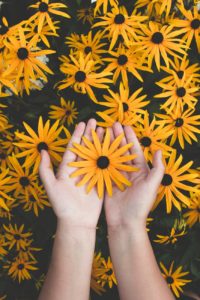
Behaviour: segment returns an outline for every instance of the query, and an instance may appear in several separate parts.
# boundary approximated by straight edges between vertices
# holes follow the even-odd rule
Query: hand
[[[69,175],[76,169],[71,167],[67,166],[69,162],[76,161],[78,157],[68,148],[73,147],[73,142],[80,143],[83,135],[91,141],[91,130],[96,128],[96,120],[90,119],[86,126],[83,122],[79,123],[76,128],[61,161],[56,176],[55,175],[51,167],[51,162],[47,151],[43,150],[41,152],[41,162],[39,168],[39,174],[45,188],[53,209],[58,219],[63,221],[70,226],[75,226],[96,229],[97,222],[102,208],[103,201],[99,199],[95,188],[88,194],[86,195],[85,186],[77,187],[76,182],[80,181],[80,177],[74,178],[70,178]]]
[[[132,163],[140,170],[136,172],[126,173],[126,177],[132,182],[132,186],[127,188],[122,193],[117,187],[113,187],[113,194],[110,198],[106,193],[104,205],[108,228],[114,229],[119,226],[122,227],[135,228],[136,225],[146,226],[146,219],[151,209],[156,198],[158,188],[162,180],[164,173],[164,166],[162,162],[162,153],[160,150],[156,152],[153,158],[153,168],[150,170],[145,158],[139,142],[133,130],[130,126],[125,126],[124,130],[120,123],[115,123],[111,129],[110,127],[111,136],[112,140],[123,132],[124,132],[125,136],[120,145],[121,147],[128,143],[133,142],[133,145],[128,154],[136,154],[137,156]]]

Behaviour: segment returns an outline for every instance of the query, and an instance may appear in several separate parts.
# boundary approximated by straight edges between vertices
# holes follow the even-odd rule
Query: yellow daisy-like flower
[[[5,244],[5,236],[2,234],[0,234],[0,259],[1,261],[1,256],[3,256],[7,254],[8,252],[5,248],[4,250]]]
[[[18,24],[14,26],[10,27],[7,20],[4,15],[4,17],[2,17],[2,19],[0,29],[0,49],[3,49],[4,45],[4,41],[8,39],[11,36],[15,35],[17,30],[16,30],[19,25],[20,24]]]
[[[198,173],[189,173],[189,169],[192,165],[194,161],[191,161],[186,164],[182,166],[181,165],[183,158],[182,154],[176,160],[176,149],[171,154],[167,161],[164,158],[165,172],[161,184],[159,188],[157,197],[152,209],[153,211],[161,201],[165,199],[167,213],[170,213],[173,205],[181,212],[181,204],[185,204],[188,208],[190,205],[190,201],[189,197],[185,195],[185,192],[193,192],[197,190],[193,185],[198,182],[197,177],[198,179]]]
[[[158,98],[168,98],[162,106],[161,104],[161,109],[164,109],[169,112],[175,111],[175,113],[182,112],[184,108],[185,104],[186,105],[193,110],[198,100],[195,96],[194,98],[194,93],[199,90],[199,87],[192,85],[192,76],[190,76],[186,81],[185,78],[185,74],[180,80],[178,77],[174,71],[174,73],[175,85],[168,82],[167,84],[157,82],[156,84],[162,88],[163,88],[163,92],[158,94],[153,97]]]
[[[43,25],[44,27],[45,21],[46,21],[53,32],[56,32],[56,29],[53,22],[51,18],[51,15],[58,15],[66,18],[70,18],[70,16],[66,13],[62,11],[58,10],[61,8],[67,8],[67,5],[66,5],[62,3],[49,3],[49,0],[40,0],[35,4],[28,6],[31,8],[33,8],[37,10],[37,11],[33,16],[29,18],[29,22],[31,22],[37,19],[38,25],[38,32],[41,32]]]
[[[24,259],[26,261],[32,260],[36,260],[35,257],[32,252],[39,251],[43,250],[41,249],[43,248],[36,248],[31,246],[31,245],[33,241],[34,240],[31,240],[27,242],[27,244],[24,249],[20,249],[20,251],[18,253],[19,258]]]
[[[16,80],[17,85],[21,77],[24,77],[25,81],[25,85],[26,84],[28,88],[30,86],[29,79],[35,80],[39,77],[43,78],[47,81],[44,71],[50,74],[54,73],[42,62],[37,58],[43,55],[52,54],[56,52],[53,50],[41,50],[38,48],[33,47],[35,40],[38,36],[35,36],[29,41],[26,40],[24,33],[24,29],[19,28],[19,40],[13,36],[8,39],[10,40],[5,42],[5,45],[9,50],[8,54],[6,55],[7,63],[9,66],[4,73],[4,77],[12,73],[17,71]]]
[[[21,225],[19,229],[15,223],[14,226],[10,224],[9,223],[7,227],[4,223],[3,226],[3,227],[5,231],[5,237],[7,241],[6,242],[6,247],[8,244],[9,248],[7,249],[11,250],[15,245],[17,251],[21,250],[19,249],[24,249],[28,242],[28,238],[33,234],[30,232],[23,233],[24,228],[24,224]]]
[[[108,109],[102,112],[98,112],[96,113],[106,121],[107,120],[106,116],[108,116],[112,118],[113,119],[113,123],[117,121],[119,121],[123,126],[130,117],[133,117],[133,114],[144,114],[144,110],[142,109],[151,101],[144,101],[147,95],[143,95],[139,96],[139,94],[143,91],[143,87],[137,90],[131,95],[129,95],[130,93],[128,86],[128,84],[125,88],[121,82],[120,84],[119,93],[114,93],[113,91],[109,89],[110,96],[104,95],[103,96],[106,101],[107,102],[103,102],[99,101],[98,104],[108,107]],[[105,123],[99,122],[98,123],[99,126],[105,125]],[[137,116],[132,120],[136,121],[139,121],[138,120]]]
[[[112,73],[104,71],[97,73],[93,71],[95,67],[98,63],[98,61],[92,61],[90,52],[85,58],[81,52],[78,60],[70,54],[71,62],[69,63],[63,63],[60,68],[62,72],[66,75],[66,78],[59,83],[58,89],[61,90],[73,85],[74,91],[85,94],[87,92],[93,102],[97,102],[96,97],[91,87],[106,89],[109,87],[106,83],[112,83],[112,80],[107,78]]]
[[[112,8],[113,7],[117,8],[119,4],[118,5],[118,0],[97,0],[96,3],[94,11],[94,15],[98,14],[96,13],[99,12],[101,6],[103,6],[103,14],[105,15],[108,11],[109,4]]]
[[[2,53],[0,51],[0,98],[9,96],[9,94],[5,93],[2,89],[6,87],[9,88],[16,94],[18,93],[13,83],[13,79],[12,81],[10,75],[5,75],[6,66],[5,65],[5,60]]]
[[[92,267],[91,278],[90,286],[92,290],[96,292],[99,295],[106,291],[102,285],[100,283],[100,276],[104,274],[105,272],[105,267],[103,263],[103,258],[101,253],[100,251],[97,255],[96,251],[94,254]]]
[[[77,18],[80,22],[80,19],[83,23],[84,25],[87,22],[89,22],[91,26],[93,24],[94,16],[94,8],[92,7],[85,7],[87,8],[82,8],[77,10]]]
[[[13,216],[12,209],[18,206],[19,206],[19,201],[18,203],[17,199],[13,199],[11,200],[6,202],[6,207],[7,205],[8,210],[3,209],[5,208],[0,207],[0,218],[8,219],[10,221]]]
[[[19,137],[20,141],[21,142],[13,143],[23,151],[15,155],[17,158],[26,157],[25,161],[22,167],[28,168],[34,164],[33,173],[38,172],[38,168],[40,163],[40,151],[43,149],[48,150],[49,154],[52,159],[52,161],[55,165],[62,160],[62,158],[59,153],[64,153],[66,145],[71,137],[70,133],[66,130],[68,134],[67,138],[59,139],[59,135],[63,129],[63,126],[58,127],[59,125],[59,121],[58,119],[50,129],[50,119],[43,125],[43,121],[40,115],[38,125],[38,134],[36,134],[32,128],[25,122],[23,122],[24,126],[29,134],[29,136],[21,133],[15,132],[16,136]]]
[[[190,65],[190,63],[189,58],[188,60],[186,56],[183,56],[185,57],[181,60],[176,57],[174,57],[174,61],[172,60],[170,60],[171,67],[169,68],[162,66],[161,69],[165,71],[165,72],[169,74],[169,76],[165,77],[158,82],[161,83],[173,85],[176,85],[176,76],[174,76],[174,71],[180,80],[185,76],[185,81],[191,77],[192,76],[191,86],[195,85],[199,83],[200,83],[200,67],[198,63],[197,63]]]
[[[18,199],[19,203],[23,205],[22,208],[25,211],[23,212],[33,211],[33,212],[37,218],[39,215],[39,210],[44,210],[46,206],[47,207],[51,207],[51,204],[49,203],[47,195],[45,191],[44,190],[40,191],[39,189],[41,188],[38,186],[37,185],[37,190],[39,190],[37,193],[30,193],[30,194],[27,200],[23,195],[22,195],[18,197]]]
[[[38,268],[34,266],[37,262],[38,261],[27,261],[22,258],[16,257],[15,261],[8,263],[7,265],[3,266],[4,269],[8,269],[8,275],[12,277],[15,281],[17,278],[20,284],[22,280],[28,280],[32,279],[30,272],[30,271],[37,270]]]
[[[127,11],[125,7],[123,6],[119,6],[121,7],[116,7],[112,8],[111,12],[109,12],[104,16],[98,17],[103,20],[98,22],[91,27],[100,27],[102,26],[106,28],[102,31],[104,35],[107,31],[108,33],[108,38],[111,40],[109,50],[112,50],[117,42],[120,36],[124,39],[124,43],[128,46],[130,43],[130,37],[137,41],[138,41],[138,36],[137,38],[138,33],[142,33],[139,29],[141,25],[141,23],[147,19],[147,17],[145,16],[136,15],[134,10],[130,16],[129,16]]]
[[[133,172],[138,170],[133,166],[131,166],[124,163],[134,159],[136,156],[135,154],[129,155],[124,155],[124,153],[132,146],[132,142],[118,149],[119,146],[124,134],[122,134],[115,139],[111,144],[110,141],[110,133],[107,128],[103,144],[101,144],[97,135],[93,129],[92,132],[93,143],[89,141],[86,137],[82,137],[85,146],[74,143],[74,148],[69,149],[77,155],[84,160],[69,163],[69,166],[80,168],[73,172],[69,177],[74,177],[78,176],[83,175],[83,179],[77,183],[77,187],[86,184],[89,180],[89,183],[86,189],[87,193],[96,185],[99,198],[102,198],[104,193],[104,188],[105,186],[109,196],[112,196],[112,180],[120,190],[124,190],[124,185],[131,186],[131,182],[123,175],[119,171]]]
[[[187,141],[191,145],[193,140],[197,142],[197,138],[195,134],[200,134],[200,129],[196,128],[200,125],[200,115],[193,115],[194,111],[194,110],[189,109],[182,112],[171,111],[173,112],[166,114],[156,114],[154,115],[162,120],[157,120],[157,124],[162,125],[164,124],[164,127],[171,132],[172,132],[172,136],[171,138],[170,145],[173,146],[176,141],[177,139],[182,149],[186,148],[185,147],[185,142],[183,141]]]
[[[141,8],[146,7],[147,9],[148,15],[150,15],[155,12],[157,16],[158,15],[162,15],[164,13],[168,16],[170,12],[172,5],[172,0],[137,0],[136,3],[136,8]]]
[[[105,270],[104,275],[103,273],[100,277],[99,283],[100,282],[102,286],[105,286],[106,282],[108,284],[109,288],[112,288],[114,283],[116,285],[117,285],[117,281],[115,276],[113,268],[113,264],[112,264],[110,256],[109,256],[106,262],[105,258],[103,258],[102,262],[105,268]]]
[[[200,192],[198,193],[191,193],[190,201],[190,205],[186,213],[183,214],[183,217],[186,218],[186,222],[190,228],[195,224],[198,223],[200,223]],[[200,187],[199,185],[199,189],[200,191]]]
[[[113,80],[115,84],[121,73],[122,80],[124,85],[127,86],[128,84],[128,74],[131,74],[130,73],[140,81],[143,82],[143,77],[139,74],[138,70],[149,71],[147,72],[151,72],[153,71],[146,66],[140,64],[140,55],[136,53],[134,54],[133,55],[132,50],[126,49],[123,47],[119,47],[116,52],[114,51],[109,51],[109,54],[113,56],[114,57],[109,58],[107,57],[103,59],[105,61],[109,63],[105,69],[105,71],[113,72]]]
[[[70,102],[71,101],[65,101],[63,97],[61,97],[60,102],[60,106],[50,105],[51,110],[49,113],[49,117],[52,119],[59,119],[61,124],[64,124],[66,121],[68,126],[72,125],[77,118],[78,113],[76,108],[73,106],[75,106],[75,102],[74,101]]]
[[[0,168],[1,172],[0,173],[0,207],[4,208],[7,211],[9,211],[9,209],[5,201],[6,200],[13,200],[13,198],[9,196],[8,196],[7,192],[8,193],[10,178],[11,178],[9,175],[9,169],[4,169]]]
[[[135,51],[143,51],[140,61],[141,65],[146,58],[150,69],[154,58],[157,68],[160,72],[161,60],[161,56],[163,59],[163,61],[169,69],[169,61],[168,55],[175,57],[183,58],[177,54],[187,55],[186,54],[185,50],[187,47],[180,38],[178,38],[182,31],[180,30],[174,30],[174,26],[165,25],[161,27],[156,23],[150,21],[148,25],[149,26],[141,24],[141,28],[143,35],[137,37],[141,40],[132,43],[138,47]]]
[[[173,271],[174,263],[174,261],[173,261],[170,266],[169,272],[166,268],[162,262],[160,262],[160,265],[164,273],[162,273],[162,274],[166,281],[168,285],[176,296],[177,297],[179,298],[180,296],[180,292],[182,293],[183,291],[182,286],[186,285],[189,282],[191,282],[191,280],[187,280],[182,278],[184,276],[190,273],[188,272],[182,272],[182,266]]]
[[[147,111],[145,111],[144,115],[141,119],[140,122],[135,129],[137,135],[143,149],[144,153],[144,155],[147,161],[152,161],[152,157],[155,152],[160,149],[162,150],[164,156],[169,156],[172,150],[172,148],[166,144],[166,140],[172,133],[172,131],[170,131],[165,128],[164,129],[164,124],[157,126],[155,116],[151,122],[150,123],[149,116],[149,115]]]
[[[185,35],[181,38],[186,41],[186,44],[189,48],[194,37],[195,38],[198,51],[199,53],[200,51],[200,14],[196,5],[195,6],[194,4],[192,9],[188,10],[185,9],[184,4],[182,0],[179,0],[179,4],[177,6],[181,12],[185,19],[177,19],[175,18],[170,22],[176,27],[182,28],[184,34]]]
[[[188,233],[185,231],[185,227],[180,233],[177,229],[178,228],[172,227],[170,233],[167,235],[161,235],[157,234],[156,237],[159,239],[155,240],[154,241],[154,242],[162,244],[171,244],[169,243],[173,244],[176,243],[178,239],[176,238],[182,236]]]

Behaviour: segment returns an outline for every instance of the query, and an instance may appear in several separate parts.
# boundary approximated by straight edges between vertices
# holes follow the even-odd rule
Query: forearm
[[[95,238],[96,234],[95,229],[76,227],[71,227],[71,228],[62,221],[58,221],[56,233],[50,266],[42,289],[38,300],[76,300],[89,300],[90,285],[91,271],[93,259],[95,243]]]
[[[108,229],[108,239],[111,257],[113,264],[114,270],[118,284],[118,288],[121,300],[161,300],[159,299],[171,300],[175,299],[160,271],[155,258],[144,224],[133,230],[121,228],[115,229]]]

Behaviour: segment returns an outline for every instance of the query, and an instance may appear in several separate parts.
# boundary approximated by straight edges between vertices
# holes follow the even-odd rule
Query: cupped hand
[[[80,177],[74,178],[70,178],[69,175],[74,172],[75,168],[68,166],[68,163],[76,161],[78,158],[73,152],[69,150],[73,145],[74,142],[80,144],[82,143],[81,139],[84,135],[87,139],[91,140],[91,131],[92,129],[96,130],[96,120],[90,119],[86,125],[84,122],[78,124],[69,142],[60,164],[56,175],[54,174],[48,152],[44,150],[41,151],[41,162],[39,168],[39,174],[44,186],[53,209],[58,219],[63,221],[70,226],[77,226],[91,228],[96,228],[101,211],[103,202],[98,197],[96,189],[94,189],[88,194],[86,193],[85,186],[77,187],[76,184],[81,179]]]
[[[138,225],[145,226],[147,217],[152,207],[157,195],[157,191],[164,175],[164,166],[162,160],[162,153],[160,150],[155,153],[153,159],[153,168],[150,170],[146,161],[140,144],[132,128],[129,126],[122,127],[120,123],[116,122],[110,130],[112,139],[114,139],[124,131],[124,138],[119,146],[123,146],[128,143],[133,143],[133,145],[130,149],[130,153],[126,154],[135,154],[138,156],[130,163],[139,169],[138,171],[124,174],[132,183],[132,187],[126,187],[122,193],[115,185],[113,188],[113,194],[110,198],[106,193],[104,203],[106,219],[108,228],[115,228],[119,226],[132,228]]]

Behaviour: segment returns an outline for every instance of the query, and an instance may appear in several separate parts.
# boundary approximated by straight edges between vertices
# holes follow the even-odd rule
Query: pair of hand
[[[81,144],[82,135],[92,141],[91,133],[91,129],[95,129],[101,141],[104,135],[105,130],[101,127],[96,128],[96,119],[90,119],[86,125],[84,122],[79,123],[75,130],[64,154],[56,175],[54,174],[48,152],[44,150],[41,151],[41,160],[39,168],[39,174],[47,193],[50,202],[55,213],[59,220],[62,220],[70,226],[79,226],[83,228],[90,228],[95,229],[104,203],[107,224],[108,228],[114,229],[119,226],[132,228],[136,225],[140,224],[145,225],[147,217],[155,200],[158,188],[162,180],[164,173],[164,166],[162,162],[162,154],[160,150],[156,152],[153,158],[153,168],[150,170],[146,161],[140,144],[132,128],[129,126],[122,127],[120,123],[116,123],[109,129],[113,140],[122,133],[125,134],[120,146],[132,142],[133,146],[130,150],[131,154],[138,154],[132,163],[139,169],[139,171],[124,174],[133,183],[131,187],[127,187],[122,193],[116,186],[113,186],[113,194],[110,198],[106,193],[103,201],[99,199],[95,188],[87,195],[84,186],[78,187],[74,184],[81,178],[70,178],[69,175],[76,169],[68,166],[69,162],[76,161],[78,158],[69,148],[73,147],[73,142]]]

